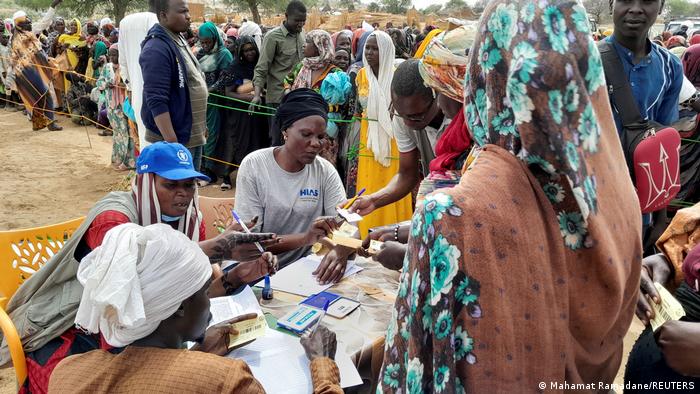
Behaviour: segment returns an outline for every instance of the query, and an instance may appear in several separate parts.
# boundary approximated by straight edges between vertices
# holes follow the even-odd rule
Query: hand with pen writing
[[[215,249],[221,251],[221,259],[227,259],[239,261],[250,261],[259,258],[262,254],[254,243],[258,241],[265,250],[281,241],[276,235],[268,233],[256,233],[248,234],[243,232],[243,228],[235,221],[225,229],[223,233],[218,235],[215,239],[217,248]],[[249,229],[257,224],[257,217],[247,224]]]

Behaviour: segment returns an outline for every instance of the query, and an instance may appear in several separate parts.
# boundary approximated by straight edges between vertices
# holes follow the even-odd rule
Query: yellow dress
[[[75,69],[79,62],[78,54],[69,47],[73,46],[81,48],[86,46],[87,42],[83,39],[81,37],[82,30],[80,21],[76,17],[73,21],[77,24],[77,29],[76,33],[71,35],[66,33],[60,35],[57,42],[62,45],[67,45],[68,47],[65,52],[71,70],[75,70]],[[71,84],[69,80],[64,75],[64,90],[66,93],[70,90]]]
[[[372,194],[384,188],[399,170],[399,153],[395,139],[391,140],[391,158],[390,164],[387,168],[374,160],[373,152],[366,148],[368,137],[368,120],[361,120],[360,141],[356,186],[358,191],[366,187],[365,195]],[[410,219],[412,215],[412,198],[410,194],[396,202],[376,210],[359,222],[360,231],[363,238],[367,236],[369,228],[396,223]],[[356,76],[356,82],[359,100],[363,108],[363,118],[367,117],[366,105],[369,92],[369,83],[363,67]]]

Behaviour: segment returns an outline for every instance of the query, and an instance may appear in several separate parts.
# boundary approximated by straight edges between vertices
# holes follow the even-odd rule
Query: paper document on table
[[[266,331],[266,335],[249,344],[230,353],[226,357],[240,359],[247,363],[255,377],[268,393],[300,393],[307,394],[313,392],[313,388],[310,371],[310,363],[300,342],[299,337],[286,334],[270,329]],[[340,372],[341,387],[345,388],[362,384],[362,380],[352,361],[345,351],[345,347],[342,343],[338,343],[335,360]]]
[[[672,294],[665,289],[660,283],[654,283],[655,286],[659,294],[661,301],[660,306],[653,302],[650,303],[655,313],[655,318],[650,321],[651,326],[653,331],[655,331],[661,326],[668,321],[674,320],[678,320],[686,314],[681,304],[674,298]]]
[[[219,323],[245,314],[252,313],[259,315],[264,315],[258,301],[251,288],[247,285],[240,293],[230,296],[218,297],[210,299],[210,310],[212,317],[209,327]]]
[[[321,257],[314,255],[310,255],[299,260],[278,271],[276,274],[270,277],[272,289],[303,296],[308,296],[322,292],[331,287],[333,284],[321,285],[317,282],[316,277],[312,274],[318,267],[321,261]],[[363,268],[356,265],[354,260],[348,260],[343,279],[362,271]],[[257,287],[263,287],[263,280],[254,285]]]
[[[212,298],[210,300],[210,310],[212,318],[207,328],[230,319],[246,314],[253,313],[263,317],[263,312],[255,295],[250,287],[246,286],[241,292],[236,295]],[[249,320],[251,321],[238,323],[237,329],[242,329],[246,336],[242,337],[240,341],[232,339],[234,343],[231,346],[246,342],[264,334],[265,327],[260,327],[251,323],[255,320]],[[187,347],[191,348],[197,343],[193,342],[187,342]],[[256,332],[246,331],[251,327],[258,330]]]

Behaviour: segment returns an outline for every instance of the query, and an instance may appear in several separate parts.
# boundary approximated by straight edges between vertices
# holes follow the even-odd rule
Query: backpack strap
[[[608,87],[608,92],[614,103],[615,107],[621,115],[623,127],[632,129],[642,129],[646,128],[647,121],[641,115],[627,77],[624,72],[624,68],[620,59],[612,43],[606,40],[603,40],[598,43],[598,48],[601,56]]]

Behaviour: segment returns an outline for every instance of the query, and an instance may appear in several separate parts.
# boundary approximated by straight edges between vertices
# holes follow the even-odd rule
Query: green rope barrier
[[[251,114],[255,114],[267,116],[274,116],[275,114],[260,112],[243,109],[239,108],[235,108],[222,105],[210,102],[206,104],[213,106],[236,111],[243,112]]]
[[[212,96],[226,99],[244,104],[250,105],[251,103],[247,101],[235,98],[229,96],[221,95],[214,93],[209,92],[209,95]],[[256,104],[257,107],[267,109],[274,111],[276,111],[276,108],[260,104]]]
[[[276,114],[272,113],[252,111],[248,109],[236,108],[214,103],[208,100],[207,104],[213,106],[217,107],[245,113],[262,115],[267,116],[273,116]],[[337,123],[351,123],[358,120],[377,121],[372,119],[366,118],[357,117],[353,117],[349,120],[345,119],[328,119],[331,121]]]

